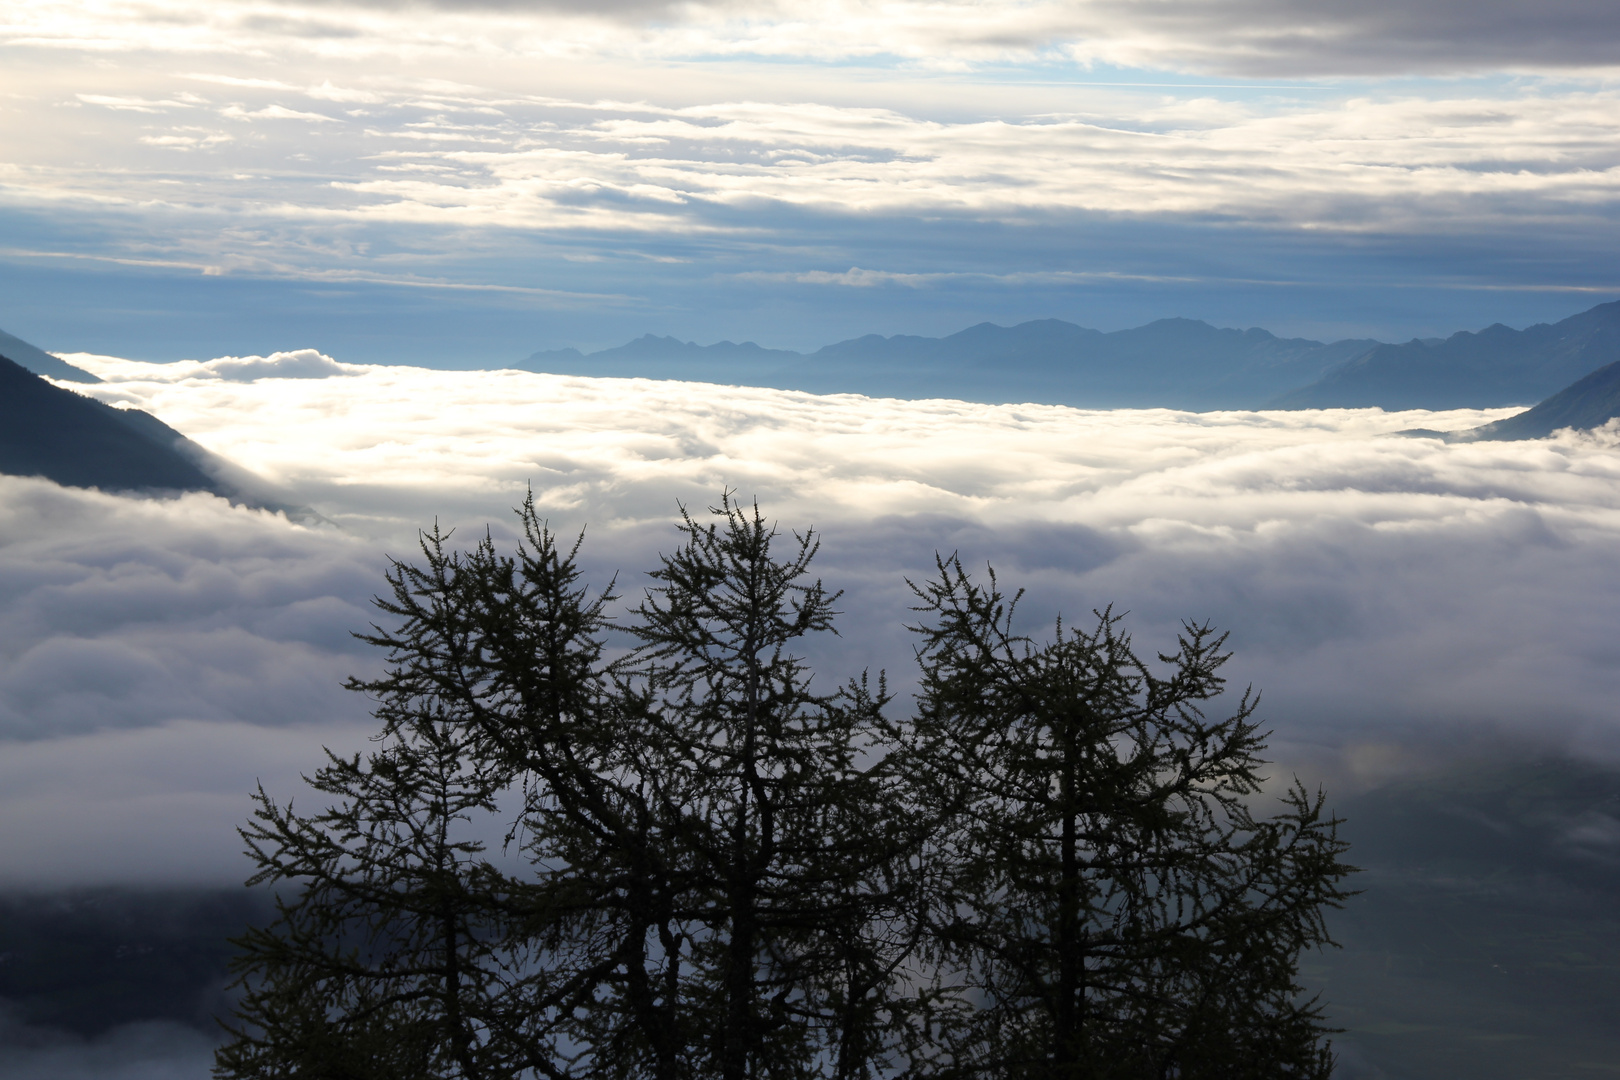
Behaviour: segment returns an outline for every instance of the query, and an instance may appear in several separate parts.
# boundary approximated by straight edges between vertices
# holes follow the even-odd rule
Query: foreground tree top
[[[307,780],[329,804],[310,816],[262,791],[245,837],[258,881],[278,885],[279,918],[239,939],[242,1004],[215,1071],[222,1077],[708,1078],[1045,1077],[1326,1077],[1333,1066],[1320,1005],[1297,980],[1301,952],[1331,943],[1323,917],[1344,898],[1345,848],[1322,797],[1294,783],[1274,816],[1257,815],[1264,740],[1249,692],[1224,707],[1225,636],[1189,621],[1172,647],[1145,662],[1109,607],[1080,633],[1060,624],[1043,640],[1016,632],[1016,601],[945,556],[914,587],[919,693],[907,715],[868,672],[816,690],[797,644],[834,628],[838,596],[810,573],[820,542],[811,530],[783,533],[760,510],[725,493],[706,516],[680,511],[677,542],[621,619],[614,584],[588,588],[575,562],[581,542],[559,543],[528,499],[518,511],[524,539],[508,554],[486,537],[460,552],[437,529],[423,535],[420,562],[391,564],[379,624],[361,637],[388,653],[385,675],[350,685],[376,701],[377,749],[327,761]],[[630,636],[629,651],[607,648],[612,625]]]

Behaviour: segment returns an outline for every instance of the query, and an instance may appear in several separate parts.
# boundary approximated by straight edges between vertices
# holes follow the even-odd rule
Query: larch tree
[[[1224,638],[1205,625],[1185,624],[1175,652],[1158,655],[1160,674],[1138,656],[1111,610],[1098,613],[1093,630],[1075,633],[1060,624],[1044,644],[1013,632],[1016,598],[973,582],[956,558],[937,561],[937,577],[916,586],[921,686],[910,751],[921,794],[943,822],[931,844],[950,868],[932,917],[935,962],[953,971],[962,994],[934,1060],[941,1074],[1064,1080],[1103,1078],[1327,1077],[1333,1064],[1319,1004],[1304,997],[1296,975],[1301,951],[1330,943],[1322,916],[1347,895],[1337,884],[1352,869],[1339,860],[1346,848],[1322,802],[1295,781],[1276,817],[1256,818],[1250,804],[1260,791],[1264,736],[1252,718],[1257,701],[1246,692],[1224,718],[1206,716],[1204,705],[1223,691]]]
[[[217,1074],[228,1077],[410,1078],[511,1076],[521,1069],[500,1039],[491,1038],[492,1021],[512,1008],[525,980],[499,945],[505,881],[484,856],[485,844],[469,827],[496,821],[497,801],[514,776],[490,756],[453,696],[435,693],[412,675],[421,657],[455,651],[469,636],[460,595],[467,564],[443,551],[443,536],[424,536],[427,572],[398,565],[390,576],[396,600],[419,616],[398,636],[375,639],[393,651],[394,667],[383,680],[353,686],[378,695],[379,749],[365,755],[335,756],[306,781],[315,791],[336,801],[311,817],[299,816],[291,803],[280,805],[260,787],[254,821],[241,832],[258,869],[249,882],[280,884],[277,921],[243,936],[235,963],[245,990],[230,1041],[219,1051]]]
[[[349,686],[376,699],[382,749],[363,759],[335,757],[308,782],[339,801],[319,814],[304,818],[260,793],[256,821],[243,832],[260,881],[283,885],[280,920],[243,937],[237,967],[245,994],[233,1036],[217,1057],[221,1077],[356,1075],[486,1078],[583,1076],[600,1066],[593,1025],[633,946],[636,912],[627,912],[624,855],[635,839],[603,832],[624,822],[615,816],[613,711],[601,679],[602,630],[611,589],[592,597],[580,584],[573,551],[560,547],[526,502],[520,513],[526,536],[515,556],[501,556],[487,536],[469,552],[450,551],[438,529],[422,537],[423,566],[394,561],[379,608],[395,625],[361,636],[389,654],[385,675]],[[504,837],[507,851],[497,866],[485,853],[486,841]],[[351,1070],[334,1046],[358,1060],[377,1059],[374,1072]],[[396,1060],[418,1041],[418,1072],[403,1070]],[[515,873],[514,856],[526,856],[532,872]]]
[[[702,1035],[692,1048],[694,1074],[732,1080],[756,1077],[866,1077],[888,1059],[898,1008],[892,972],[909,954],[906,855],[913,838],[899,811],[881,747],[883,691],[871,692],[864,678],[828,692],[817,691],[793,646],[806,635],[831,631],[836,599],[808,574],[819,543],[812,532],[794,535],[785,558],[774,555],[777,532],[754,507],[739,506],[727,493],[707,524],[682,511],[683,544],[662,562],[629,630],[641,645],[618,670],[627,683],[624,698],[641,708],[644,773],[664,834],[686,870],[677,905],[687,1028]]]
[[[421,565],[393,562],[379,607],[388,622],[362,637],[388,654],[383,676],[349,684],[374,699],[381,727],[373,753],[329,759],[308,781],[331,804],[309,817],[259,791],[256,817],[244,831],[257,882],[278,887],[279,919],[240,938],[241,1008],[216,1064],[221,1080],[427,1080],[876,1080],[889,1077],[1091,1078],[1324,1077],[1331,1065],[1319,1006],[1303,997],[1295,974],[1301,951],[1327,942],[1322,913],[1342,900],[1343,848],[1319,798],[1295,786],[1278,817],[1254,816],[1263,742],[1247,695],[1224,720],[1202,711],[1222,691],[1223,637],[1190,623],[1161,672],[1140,660],[1108,611],[1091,631],[1038,643],[1012,632],[1012,603],[947,559],[918,591],[921,677],[916,715],[894,718],[882,677],[818,686],[800,652],[812,635],[832,633],[838,596],[812,575],[816,534],[785,535],[728,491],[705,519],[681,511],[679,546],[661,558],[640,601],[613,621],[614,589],[587,589],[575,559],[525,501],[516,553],[502,554],[488,535],[463,553],[436,529],[423,536]]]

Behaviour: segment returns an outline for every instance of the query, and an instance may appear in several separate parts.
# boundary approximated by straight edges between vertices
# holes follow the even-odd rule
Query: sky
[[[200,495],[150,500],[0,476],[0,889],[237,884],[246,870],[236,833],[256,781],[285,798],[329,748],[361,750],[374,727],[367,701],[340,688],[380,660],[350,635],[369,624],[388,555],[409,557],[421,526],[512,540],[512,510],[528,488],[559,531],[586,530],[585,569],[633,595],[674,533],[678,504],[704,508],[729,486],[787,527],[822,530],[821,573],[844,594],[841,636],[805,645],[826,680],[887,667],[903,708],[911,671],[906,584],[950,551],[1027,592],[1020,623],[1032,633],[1114,603],[1145,652],[1167,646],[1183,618],[1230,630],[1232,683],[1258,687],[1280,780],[1295,769],[1344,793],[1469,755],[1560,753],[1620,761],[1620,659],[1612,624],[1620,587],[1620,428],[1524,443],[1449,444],[1396,431],[1470,428],[1507,411],[1190,413],[914,402],[495,370],[545,348],[607,348],[646,333],[804,350],[867,333],[944,335],[974,324],[1056,317],[1108,331],[1175,316],[1306,337],[1392,340],[1559,319],[1620,296],[1620,10],[1609,0],[861,0],[685,3],[654,0],[21,0],[0,6],[0,326],[105,378],[80,392],[150,412],[253,476],[266,496],[306,510],[290,518]],[[129,1029],[83,1047],[7,1050],[11,1076],[205,1076],[206,1037]]]
[[[1109,331],[1175,315],[1326,340],[1357,335],[1389,340],[1558,319],[1620,294],[1615,193],[1620,185],[1620,12],[1603,0],[1383,0],[1326,6],[1267,0],[836,0],[832,2],[299,2],[290,0],[59,0],[6,4],[0,19],[0,326],[45,348],[170,361],[317,348],[343,362],[498,368],[543,348],[612,346],[647,332],[806,350],[863,333],[947,334],[976,322],[1058,317]]]

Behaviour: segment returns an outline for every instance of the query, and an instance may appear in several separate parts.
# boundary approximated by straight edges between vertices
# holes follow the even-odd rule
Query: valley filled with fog
[[[386,557],[411,557],[417,529],[439,521],[468,545],[487,528],[506,545],[527,485],[556,531],[587,530],[583,560],[593,581],[636,596],[657,551],[673,545],[679,504],[701,511],[726,487],[753,498],[786,530],[814,526],[824,536],[819,572],[844,594],[839,638],[804,646],[826,681],[884,667],[903,696],[911,676],[907,578],[927,575],[936,552],[995,567],[1006,585],[1027,588],[1019,625],[1037,636],[1109,603],[1124,611],[1140,646],[1168,648],[1181,619],[1208,620],[1231,632],[1233,685],[1259,687],[1276,760],[1345,794],[1459,756],[1547,752],[1609,760],[1620,754],[1617,647],[1606,629],[1620,584],[1620,439],[1604,431],[1539,441],[1453,445],[1396,431],[1469,428],[1510,410],[1387,413],[1377,410],[1193,413],[895,401],[684,383],[346,365],[310,352],[159,366],[75,354],[68,359],[106,379],[85,392],[152,412],[228,462],[251,472],[293,515],[237,506],[203,493],[156,501],[1,477],[0,558],[8,617],[0,644],[0,727],[9,743],[0,778],[0,860],[11,886],[236,882],[244,870],[234,832],[255,779],[290,794],[325,746],[357,748],[371,729],[367,702],[340,688],[345,676],[373,671],[381,658],[348,635],[368,626]]]
[[[111,405],[145,410],[192,439],[240,503],[201,491],[158,499],[0,476],[0,864],[7,918],[48,968],[70,952],[60,990],[44,975],[10,974],[33,988],[22,1015],[56,1017],[42,1028],[0,1012],[0,1074],[105,1079],[206,1076],[228,937],[263,900],[238,889],[249,868],[238,837],[256,783],[286,799],[330,749],[361,751],[376,728],[368,702],[341,683],[379,671],[382,656],[351,636],[369,627],[388,558],[415,555],[418,529],[439,524],[467,547],[486,532],[508,549],[526,491],[558,533],[585,533],[581,562],[596,588],[612,580],[633,606],[683,504],[698,514],[730,488],[789,530],[815,527],[824,541],[816,566],[840,599],[839,635],[802,644],[824,687],[883,668],[905,711],[913,673],[908,584],[950,553],[1024,594],[1017,626],[1037,637],[1114,604],[1145,654],[1172,647],[1181,620],[1209,621],[1231,633],[1230,689],[1259,688],[1277,785],[1294,773],[1325,785],[1369,871],[1353,883],[1369,891],[1334,919],[1348,948],[1307,958],[1304,979],[1328,994],[1346,1078],[1445,1074],[1470,1046],[1484,1075],[1509,1075],[1525,1061],[1602,1059],[1612,1048],[1587,1012],[1610,999],[1606,896],[1620,841],[1611,788],[1620,751],[1620,650],[1609,631],[1620,577],[1620,431],[1609,427],[1517,442],[1451,442],[1404,431],[1457,432],[1513,414],[1515,409],[1387,412],[1378,409],[1200,413],[882,399],[670,381],[354,365],[311,350],[158,365],[77,353],[64,357],[104,381],[74,388]],[[139,955],[161,1000],[123,994],[119,965]],[[1487,1040],[1497,1028],[1538,1032],[1507,1053]]]

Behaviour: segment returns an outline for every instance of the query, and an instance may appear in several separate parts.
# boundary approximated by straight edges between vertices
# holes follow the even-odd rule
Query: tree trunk
[[[1075,1080],[1079,1077],[1083,1046],[1086,1038],[1084,1008],[1084,946],[1080,924],[1080,873],[1077,830],[1077,777],[1075,721],[1066,717],[1057,748],[1063,756],[1059,798],[1062,820],[1057,941],[1059,954],[1057,1007],[1054,1054],[1055,1075],[1062,1080]]]

